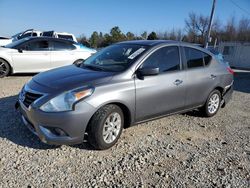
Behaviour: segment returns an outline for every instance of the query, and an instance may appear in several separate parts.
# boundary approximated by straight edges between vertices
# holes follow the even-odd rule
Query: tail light
[[[227,67],[227,71],[231,74],[234,75],[236,73],[229,67]]]

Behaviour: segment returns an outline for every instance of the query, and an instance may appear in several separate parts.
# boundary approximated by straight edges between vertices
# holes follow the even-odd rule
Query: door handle
[[[215,79],[216,77],[216,75],[212,74],[210,76],[211,79]]]
[[[179,85],[183,83],[183,81],[178,79],[174,81],[174,85],[178,86]]]

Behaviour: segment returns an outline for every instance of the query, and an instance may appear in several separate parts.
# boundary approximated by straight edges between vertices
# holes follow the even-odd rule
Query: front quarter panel
[[[107,104],[114,103],[120,103],[124,105],[129,109],[131,118],[131,122],[134,122],[135,106],[135,90],[134,79],[132,78],[125,79],[121,79],[114,81],[117,77],[115,77],[109,84],[99,85],[95,87],[95,90],[91,97],[88,98],[84,101],[91,105],[96,109],[96,111]]]

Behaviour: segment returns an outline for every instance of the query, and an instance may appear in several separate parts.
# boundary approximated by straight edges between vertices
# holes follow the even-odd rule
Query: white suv
[[[33,37],[37,36],[41,36],[42,32],[43,31],[40,31],[32,29],[29,29],[23,32],[18,33],[9,38],[7,37],[0,37],[0,46],[4,46],[18,40],[28,37],[35,36]]]
[[[42,36],[50,37],[61,38],[74,41],[77,42],[77,40],[75,36],[73,34],[64,32],[47,31],[46,31],[42,33]]]

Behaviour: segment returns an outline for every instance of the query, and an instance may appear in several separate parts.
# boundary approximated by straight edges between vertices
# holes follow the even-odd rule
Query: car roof
[[[136,44],[141,45],[154,46],[162,44],[177,44],[181,43],[179,41],[167,40],[134,40],[130,41],[127,41],[119,42],[119,44]]]
[[[71,40],[60,38],[51,37],[47,37],[41,36],[37,37],[31,36],[33,37],[29,37],[25,38],[28,40],[26,41],[33,40],[42,40],[57,41],[68,42],[69,43],[78,44],[76,42]]]
[[[201,47],[196,44],[186,42],[170,40],[133,40],[131,41],[125,41],[117,43],[119,44],[134,44],[150,46],[152,47],[155,46],[167,44],[173,44],[186,46],[190,46],[201,49],[205,49]]]
[[[213,56],[214,54],[208,50],[204,48],[199,45],[199,47],[197,44],[185,42],[180,41],[168,40],[133,40],[131,41],[125,41],[117,43],[118,44],[130,44],[143,45],[153,47],[162,45],[166,44],[175,45],[179,45],[181,46],[194,48],[198,50],[202,51],[209,54],[209,55]]]

